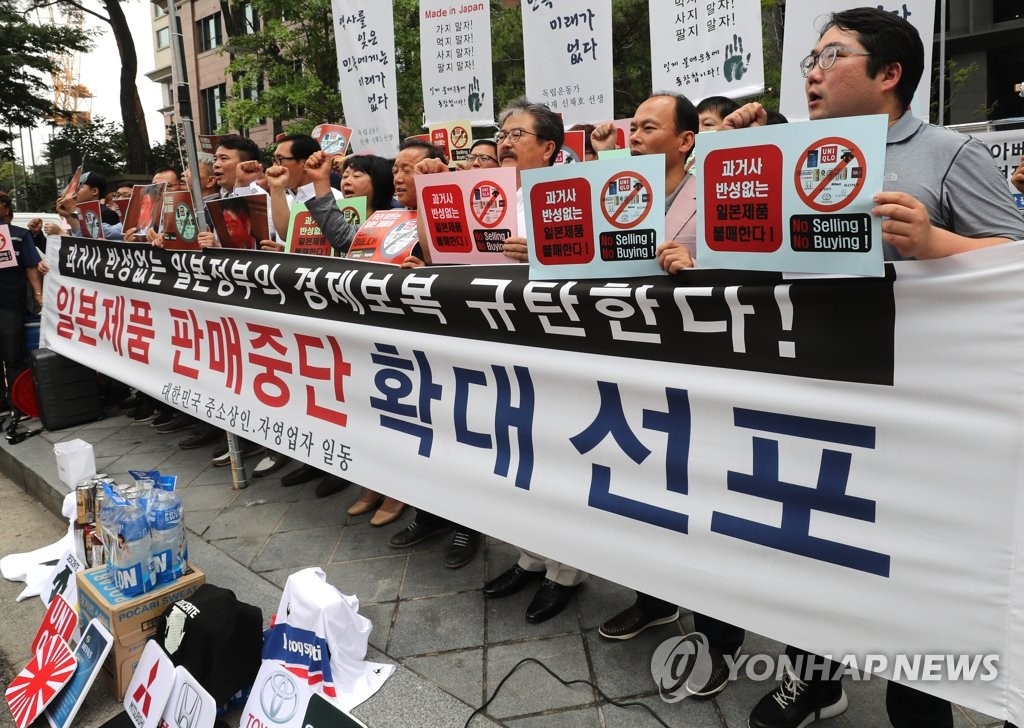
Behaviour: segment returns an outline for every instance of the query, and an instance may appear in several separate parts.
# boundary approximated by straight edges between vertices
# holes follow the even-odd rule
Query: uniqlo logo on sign
[[[838,145],[824,145],[820,149],[819,159],[820,163],[836,163],[838,159]]]

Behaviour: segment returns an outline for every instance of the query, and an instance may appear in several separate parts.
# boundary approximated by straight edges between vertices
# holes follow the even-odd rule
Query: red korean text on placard
[[[702,181],[704,186],[705,236],[708,247],[713,250],[725,252],[766,253],[777,251],[783,242],[782,213],[782,151],[774,145],[760,145],[748,147],[710,151],[705,159]]]

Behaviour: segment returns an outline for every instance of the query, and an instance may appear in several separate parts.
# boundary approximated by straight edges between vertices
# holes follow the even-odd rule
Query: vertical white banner
[[[421,74],[424,104],[425,123],[429,125],[447,121],[468,119],[483,125],[494,124],[490,20],[489,3],[452,3],[447,0],[420,0],[420,30]]]
[[[649,7],[652,83],[653,91],[672,91],[684,94],[695,103],[706,97],[716,95],[738,98],[759,94],[764,91],[764,71],[760,5],[759,0],[709,0],[698,4],[697,0],[651,0]]]
[[[612,21],[611,0],[522,0],[526,94],[531,101],[544,103],[561,115],[565,125],[613,119]]]
[[[784,32],[782,69],[780,89],[780,111],[791,121],[808,119],[804,80],[799,65],[801,60],[813,50],[819,39],[821,30],[829,20],[831,14],[858,6],[848,0],[791,0],[787,5]],[[932,66],[932,39],[934,34],[935,0],[910,0],[898,3],[892,0],[877,3],[879,8],[900,16],[916,27],[922,38],[924,47],[924,71],[911,105],[912,114],[923,120],[929,120],[931,70]]]
[[[332,10],[335,29],[340,91],[346,123],[352,130],[352,144],[354,151],[365,152],[371,151],[386,156],[394,154],[399,144],[398,103],[394,61],[395,55],[395,43],[392,2],[388,0],[366,5],[350,0],[332,0]]]

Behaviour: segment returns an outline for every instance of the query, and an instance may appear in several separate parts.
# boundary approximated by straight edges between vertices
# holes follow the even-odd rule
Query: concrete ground
[[[359,596],[362,613],[373,622],[368,659],[397,664],[399,668],[379,692],[353,712],[371,727],[461,728],[520,659],[531,657],[541,661],[564,679],[587,680],[616,701],[636,701],[650,707],[664,725],[691,728],[739,728],[746,725],[750,708],[775,684],[739,679],[711,701],[663,702],[651,675],[650,658],[660,642],[693,629],[691,614],[625,642],[604,641],[597,633],[598,624],[630,603],[633,591],[591,576],[567,611],[541,625],[530,625],[523,618],[532,590],[501,600],[485,601],[479,592],[486,581],[515,562],[517,549],[489,537],[475,560],[460,570],[445,569],[442,561],[449,539],[438,536],[411,549],[395,550],[387,539],[411,521],[411,511],[390,527],[371,528],[368,515],[350,518],[344,511],[360,494],[355,485],[325,500],[314,497],[315,482],[285,489],[279,479],[290,467],[240,490],[232,490],[230,469],[210,467],[210,447],[182,452],[176,445],[187,433],[161,435],[146,424],[134,424],[112,409],[106,419],[74,429],[43,433],[13,446],[0,438],[0,523],[0,554],[23,552],[57,540],[67,527],[57,516],[66,488],[59,481],[52,444],[79,437],[93,445],[98,470],[126,483],[128,469],[155,469],[177,476],[187,520],[191,561],[206,572],[208,582],[233,589],[241,600],[261,607],[266,621],[275,610],[287,575],[306,566],[321,566],[338,590]],[[659,724],[642,709],[614,707],[588,686],[565,687],[533,663],[513,674],[483,715],[473,718],[470,727],[505,726],[512,728],[644,728]],[[1,582],[4,628],[0,630],[0,658],[5,684],[28,660],[28,644],[44,614],[40,599],[14,602],[23,585]],[[878,678],[844,682],[851,706],[842,716],[813,724],[825,728],[873,728],[889,725],[884,710],[885,680]],[[119,707],[100,686],[94,686],[78,724],[97,726]],[[996,727],[1003,722],[956,707],[956,728]],[[781,654],[783,646],[750,632],[742,649],[747,653]],[[1,708],[0,725],[13,724],[9,712]]]

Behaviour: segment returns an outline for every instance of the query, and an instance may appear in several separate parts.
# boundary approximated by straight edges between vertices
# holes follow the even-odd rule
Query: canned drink
[[[91,477],[77,483],[76,490],[77,522],[83,524],[90,524],[95,522],[95,483]]]

